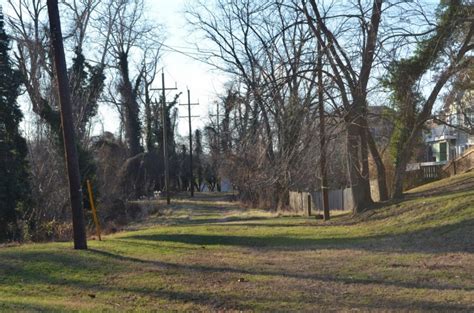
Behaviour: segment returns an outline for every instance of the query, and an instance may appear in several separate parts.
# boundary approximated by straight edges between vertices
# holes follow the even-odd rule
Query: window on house
[[[441,143],[440,144],[440,162],[447,161],[447,142],[443,142]]]

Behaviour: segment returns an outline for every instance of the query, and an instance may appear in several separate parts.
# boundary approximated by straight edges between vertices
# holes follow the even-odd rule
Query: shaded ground
[[[0,248],[0,311],[118,311],[132,310],[197,311],[383,311],[436,311],[441,312],[474,311],[474,232],[474,191],[471,187],[474,177],[473,173],[412,191],[406,201],[365,213],[357,218],[341,215],[328,222],[298,217],[279,217],[263,211],[243,209],[226,198],[199,197],[194,200],[180,199],[143,223],[132,225],[128,231],[107,236],[103,242],[90,241],[90,251],[73,251],[70,243],[37,244]]]

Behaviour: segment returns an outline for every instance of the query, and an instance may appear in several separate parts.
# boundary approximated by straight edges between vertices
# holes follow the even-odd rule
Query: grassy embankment
[[[329,223],[301,217],[278,217],[263,211],[241,209],[234,203],[202,198],[176,201],[168,214],[152,217],[126,231],[106,236],[102,242],[90,241],[89,251],[73,251],[70,243],[31,244],[0,248],[0,311],[35,311],[158,310],[315,311],[384,310],[407,311],[474,311],[474,173],[468,173],[412,190],[404,202],[388,205],[353,218],[346,214],[336,216]]]

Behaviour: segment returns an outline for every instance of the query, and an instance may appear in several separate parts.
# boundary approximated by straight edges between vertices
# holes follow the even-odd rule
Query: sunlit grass
[[[442,311],[471,310],[474,297],[473,263],[474,190],[462,188],[427,196],[419,193],[474,180],[472,172],[413,191],[407,200],[367,212],[355,218],[346,213],[335,215],[330,222],[302,217],[280,216],[268,211],[240,209],[235,202],[178,199],[168,210],[132,226],[130,230],[105,236],[103,241],[89,241],[89,251],[74,251],[70,243],[45,243],[0,248],[0,311],[122,311],[126,310],[191,311],[312,311],[325,310],[348,311],[354,308],[363,310]]]

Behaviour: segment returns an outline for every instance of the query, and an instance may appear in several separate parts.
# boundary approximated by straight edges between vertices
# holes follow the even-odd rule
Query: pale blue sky
[[[165,26],[164,28],[166,40],[162,52],[162,58],[159,65],[160,68],[164,67],[167,88],[177,85],[178,91],[182,92],[180,103],[187,103],[186,87],[191,90],[191,102],[200,101],[200,106],[192,106],[192,115],[199,115],[199,118],[193,118],[193,129],[200,128],[208,121],[209,110],[215,112],[215,101],[217,94],[221,92],[225,77],[211,67],[174,50],[182,51],[190,55],[197,52],[196,45],[197,40],[192,40],[191,30],[187,24],[184,15],[185,3],[190,1],[176,0],[172,1],[166,0],[145,0],[148,17]],[[99,109],[99,114],[96,119],[95,133],[99,133],[103,130],[115,133],[118,129],[118,114],[114,107],[102,105]],[[35,129],[30,129],[29,124],[33,119],[31,109],[25,100],[19,100],[25,115],[25,119],[23,123],[23,128],[27,134]],[[178,134],[188,136],[188,128],[187,119],[181,118],[178,125]],[[8,16],[12,11],[6,0],[0,0],[5,15]],[[180,116],[187,116],[187,106],[179,106]],[[159,75],[154,87],[161,87],[161,75]],[[168,100],[174,94],[170,91]]]
[[[176,83],[179,90],[183,93],[180,99],[181,104],[187,102],[186,88],[191,89],[191,101],[196,103],[199,99],[200,106],[193,106],[191,114],[201,116],[193,119],[193,128],[202,127],[209,119],[208,115],[209,111],[215,112],[215,102],[217,95],[221,93],[226,79],[225,75],[209,66],[184,54],[195,55],[197,42],[200,49],[206,49],[205,42],[196,35],[192,35],[191,30],[185,19],[184,12],[186,2],[192,4],[193,0],[145,0],[147,8],[147,16],[163,25],[166,35],[165,46],[162,51],[162,57],[159,67],[164,67],[167,86],[172,86]],[[116,133],[118,126],[118,115],[114,107],[102,105],[99,111],[99,115],[96,120],[101,122],[95,125],[95,133],[99,133],[103,130]],[[178,129],[179,135],[188,135],[187,119],[180,119]],[[180,116],[187,116],[187,106],[180,106]],[[5,0],[0,0],[6,14],[8,15],[9,7]],[[159,74],[154,87],[161,87],[161,78]],[[23,125],[28,125],[31,115],[26,114],[26,121]],[[29,109],[24,104],[23,109]],[[183,54],[175,50],[186,52]],[[174,94],[170,93],[169,99]],[[28,131],[27,127],[23,127]]]
[[[210,109],[214,113],[216,95],[222,91],[222,87],[225,80],[224,76],[209,66],[174,50],[175,49],[191,55],[196,52],[196,40],[194,40],[189,27],[186,22],[184,14],[185,4],[190,1],[176,0],[172,1],[166,0],[146,0],[149,17],[155,19],[161,24],[165,25],[166,38],[162,53],[162,58],[160,66],[164,67],[165,75],[166,87],[174,87],[175,83],[182,94],[180,98],[180,103],[187,103],[187,97],[186,88],[188,87],[191,92],[191,102],[199,102],[201,105],[192,107],[192,115],[199,115],[199,118],[193,118],[193,129],[204,126],[204,123],[208,121],[208,114]],[[107,108],[103,107],[100,112],[103,118],[105,130],[112,131],[117,124],[116,118],[110,118],[111,115],[116,116],[112,108]],[[188,135],[188,128],[187,119],[181,118],[178,125],[178,131],[180,135]],[[187,116],[187,106],[179,106],[180,116]],[[161,87],[161,77],[158,76],[159,79],[155,82],[155,87]],[[173,92],[168,93],[172,96]],[[204,48],[202,45],[198,48]]]

